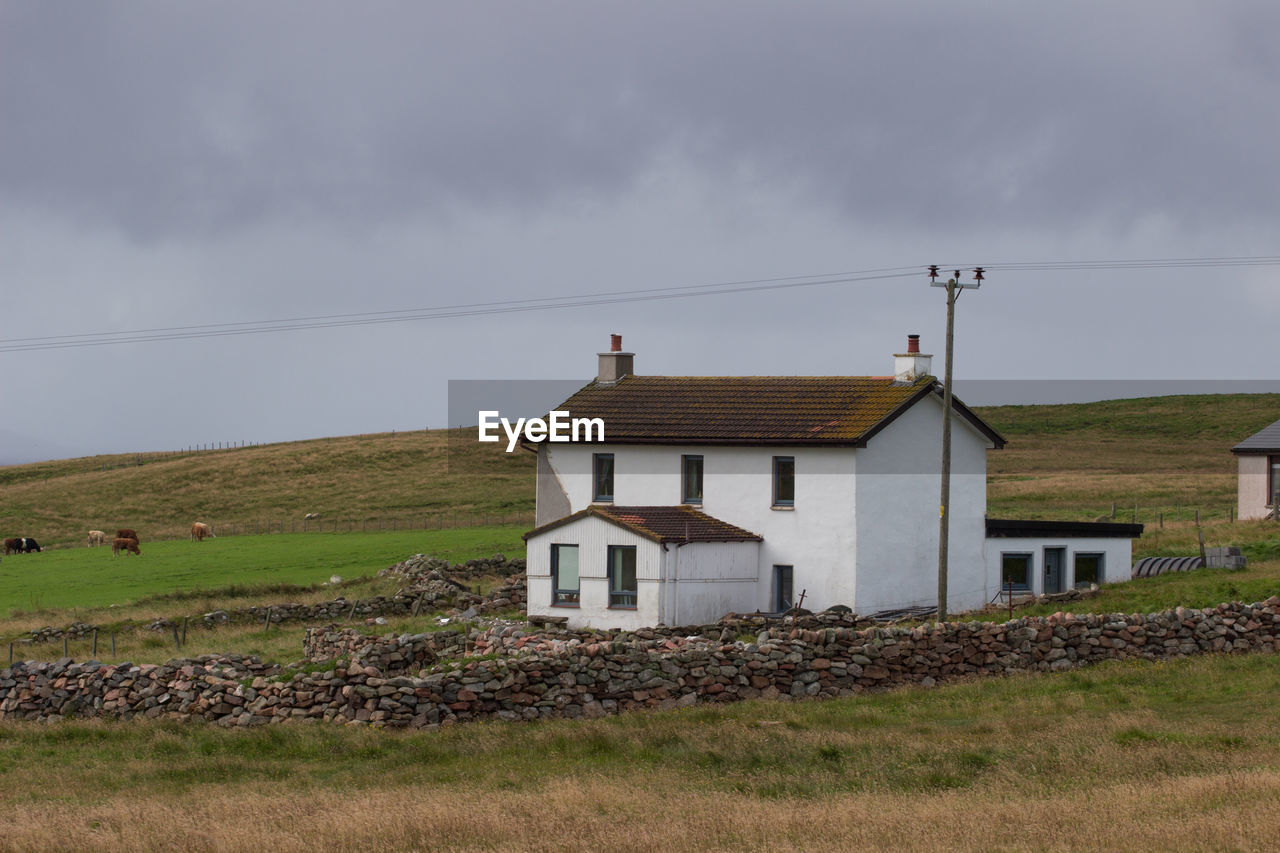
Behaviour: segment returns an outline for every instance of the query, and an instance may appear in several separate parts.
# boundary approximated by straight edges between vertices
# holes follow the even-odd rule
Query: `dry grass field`
[[[1270,850],[1280,821],[1280,704],[1280,669],[1271,655],[1200,658],[1160,664],[1116,663],[1050,676],[1019,676],[824,702],[753,702],[595,720],[529,724],[475,724],[427,734],[301,724],[235,731],[172,723],[0,724],[0,763],[7,779],[0,819],[0,850],[279,850],[781,850],[785,849],[1052,850],[1106,849]]]

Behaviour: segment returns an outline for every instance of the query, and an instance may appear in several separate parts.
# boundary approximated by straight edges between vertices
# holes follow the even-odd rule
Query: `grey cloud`
[[[1272,213],[1276,184],[1268,144],[1279,129],[1270,102],[1280,64],[1263,40],[1278,14],[1257,4],[1089,4],[1064,7],[918,5],[864,8],[847,4],[735,2],[617,4],[552,2],[532,4],[147,4],[93,5],[17,4],[0,13],[7,47],[0,59],[0,111],[17,119],[0,141],[0,187],[9,198],[117,224],[140,238],[246,225],[263,219],[320,219],[358,224],[493,205],[527,210],[577,193],[606,197],[627,191],[664,157],[682,158],[704,171],[798,187],[857,221],[947,225],[964,222],[1064,225],[1099,219],[1119,225],[1146,215],[1169,215],[1184,225]]]

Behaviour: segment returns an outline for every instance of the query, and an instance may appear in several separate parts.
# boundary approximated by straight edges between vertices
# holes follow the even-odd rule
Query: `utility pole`
[[[955,270],[952,278],[944,285],[937,282],[938,265],[930,265],[929,270],[931,286],[947,288],[947,320],[943,399],[942,447],[940,503],[938,572],[938,621],[945,621],[947,616],[949,524],[949,508],[951,461],[951,433],[954,318],[955,303],[961,290],[966,288],[977,289],[983,280],[983,268],[979,267],[974,270],[974,279],[972,283],[961,283],[961,270]]]

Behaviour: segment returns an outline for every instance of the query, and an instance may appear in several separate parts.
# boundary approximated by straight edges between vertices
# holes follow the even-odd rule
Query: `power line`
[[[828,285],[916,276],[915,267],[901,267],[899,272],[865,271],[861,273],[803,276],[601,293],[465,304],[461,305],[379,312],[368,312],[234,323],[10,339],[0,339],[0,352],[75,348],[116,344],[267,333],[305,329],[344,327],[527,312],[611,304],[621,304]]]
[[[987,263],[982,265],[988,270],[1018,271],[1091,270],[1112,270],[1221,267],[1268,266],[1280,265],[1280,256],[1246,256],[1234,257],[1178,258],[1154,259],[1102,260]],[[973,264],[942,264],[943,269],[973,267]]]
[[[305,329],[334,328],[519,313],[814,287],[920,276],[923,264],[832,273],[741,280],[697,285],[685,285],[460,304],[431,307],[293,317],[262,320],[33,337],[0,339],[0,353],[75,348],[158,341],[275,333]],[[1280,256],[1224,256],[1220,257],[984,262],[980,265],[989,271],[1063,271],[1275,266],[1280,265]],[[973,263],[941,265],[947,268],[975,267]]]

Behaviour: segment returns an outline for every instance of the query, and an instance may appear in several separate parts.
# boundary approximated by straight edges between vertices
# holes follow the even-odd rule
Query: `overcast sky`
[[[1016,263],[1279,255],[1280,7],[1268,2],[981,3],[707,2],[153,2],[51,3],[17,0],[0,4],[0,247],[3,341],[445,306],[469,303],[902,268],[915,276],[670,300],[383,324],[71,348],[0,351],[0,461],[444,426],[449,379],[590,379],[610,333],[622,333],[640,374],[887,374],[910,331],[941,356],[946,300],[922,275],[925,264],[988,266],[987,283],[958,302],[956,377],[975,379],[1269,379],[1275,377],[1280,266],[1002,271]]]

